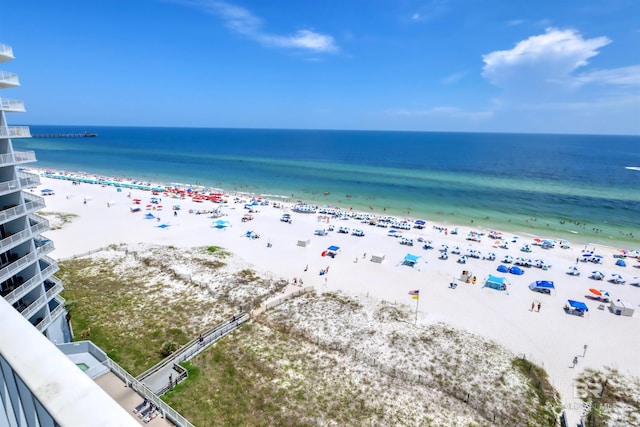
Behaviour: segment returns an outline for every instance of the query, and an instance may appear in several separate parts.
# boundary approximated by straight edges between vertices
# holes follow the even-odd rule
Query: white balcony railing
[[[54,295],[60,293],[63,289],[62,283],[61,280],[55,277],[52,277],[48,280],[54,283],[54,286],[47,291],[46,290],[46,295],[47,299],[49,299]]]
[[[0,224],[5,223],[27,214],[31,214],[45,207],[45,202],[43,198],[33,194],[25,193],[25,204],[8,208],[0,211]],[[49,222],[45,219],[41,220],[39,219],[39,222]],[[41,217],[36,215],[37,219]]]
[[[4,85],[6,87],[14,86],[18,86],[20,85],[18,76],[16,73],[12,73],[4,71],[0,71],[0,85]]]
[[[31,136],[30,130],[28,126],[5,126],[7,127],[0,126],[0,138],[30,138]]]
[[[42,295],[36,300],[31,303],[25,308],[21,312],[22,316],[28,319],[31,315],[40,309],[47,301],[46,295]]]
[[[35,151],[20,151],[16,150],[12,153],[2,154],[0,156],[0,166],[8,166],[20,164],[25,163],[32,163],[36,161]]]
[[[0,44],[0,57],[3,57],[9,59],[14,59],[14,56],[13,51],[11,46],[4,44]]]
[[[36,274],[17,288],[10,293],[5,296],[5,300],[12,304],[20,298],[22,297],[32,290],[35,285],[41,283],[41,278]]]
[[[24,101],[19,100],[15,100],[0,98],[0,110],[11,112],[26,112]]]

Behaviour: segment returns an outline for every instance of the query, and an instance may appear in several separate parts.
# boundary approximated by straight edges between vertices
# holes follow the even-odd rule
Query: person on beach
[[[538,310],[536,311],[540,312],[541,307],[541,303],[538,303],[538,307],[537,305]]]
[[[531,311],[533,312],[535,308],[535,302],[532,302],[531,307]]]
[[[308,269],[308,263],[305,267],[304,271],[306,272]]]

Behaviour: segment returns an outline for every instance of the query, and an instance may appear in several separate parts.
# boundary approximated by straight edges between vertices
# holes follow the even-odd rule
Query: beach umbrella
[[[623,283],[624,281],[623,277],[620,274],[614,273],[612,274],[611,275],[611,281],[615,283]]]
[[[509,255],[505,255],[505,256],[502,262],[507,263],[512,263],[513,261],[513,257]]]
[[[615,264],[618,266],[625,267],[626,267],[626,264],[624,260],[620,259],[618,259]]]
[[[597,296],[601,296],[602,294],[599,290],[592,288],[591,288],[588,290],[592,293]]]
[[[497,271],[503,273],[507,273],[509,270],[507,266],[501,264],[497,267]]]
[[[599,271],[593,271],[591,275],[592,278],[596,280],[601,280],[604,278],[605,274]]]
[[[449,246],[445,244],[442,244],[440,248],[440,251],[445,252],[448,250]]]
[[[423,220],[419,219],[415,221],[415,224],[418,225],[424,225],[427,223]]]
[[[581,255],[584,257],[590,257],[593,255],[590,253],[585,253]]]
[[[541,241],[541,239],[539,238],[534,238],[533,240],[538,243],[542,242]]]

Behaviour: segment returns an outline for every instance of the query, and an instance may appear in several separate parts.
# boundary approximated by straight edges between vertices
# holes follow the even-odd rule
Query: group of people
[[[533,312],[535,310],[536,306],[535,302],[532,302],[531,307],[531,311]],[[537,307],[537,311],[539,312],[541,308],[541,304],[542,303],[538,302]]]

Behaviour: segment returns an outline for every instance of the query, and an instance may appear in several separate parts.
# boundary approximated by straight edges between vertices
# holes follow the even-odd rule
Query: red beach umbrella
[[[599,290],[592,288],[590,288],[589,291],[594,294],[598,296],[601,296],[602,294]]]

